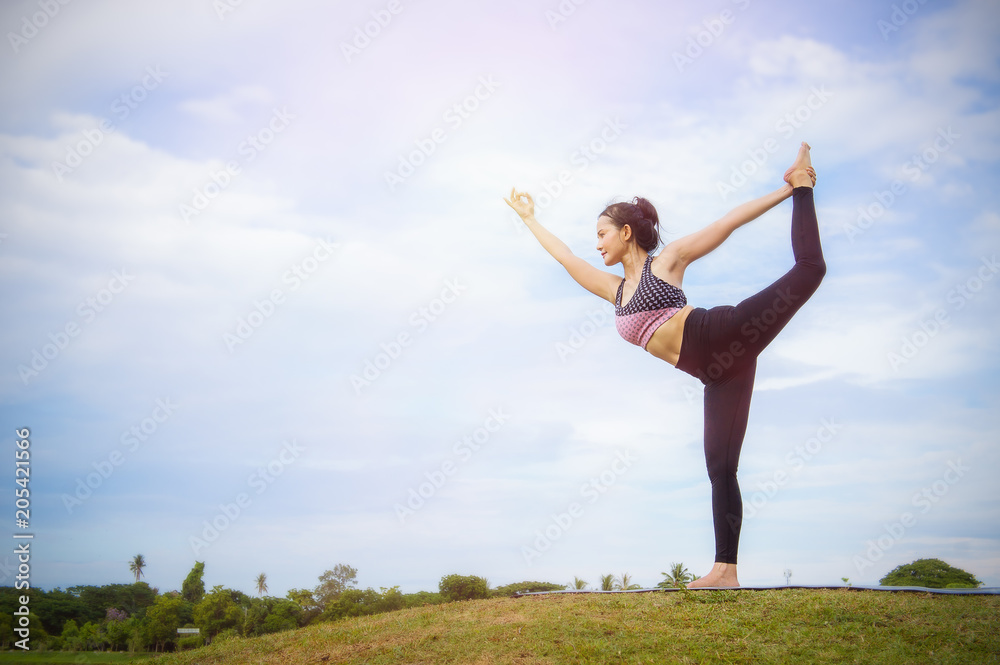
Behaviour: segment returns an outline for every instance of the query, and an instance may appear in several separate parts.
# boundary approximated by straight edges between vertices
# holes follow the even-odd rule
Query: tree
[[[72,619],[78,624],[82,624],[88,621],[99,621],[104,615],[103,608],[96,607],[79,596],[72,588],[66,591],[57,588],[47,592],[40,589],[33,589],[31,596],[31,606],[40,619],[47,632],[54,635],[59,635],[68,620]],[[3,610],[13,612],[17,605],[4,603]],[[9,589],[14,592],[13,587]]]
[[[130,561],[130,570],[135,576],[135,582],[138,583],[142,574],[143,568],[147,565],[142,554],[138,554]]]
[[[157,590],[152,588],[145,582],[128,584],[116,584],[100,586],[80,586],[70,587],[67,591],[76,597],[87,607],[87,620],[98,621],[105,617],[106,610],[110,607],[119,608],[132,616],[154,603],[158,594]],[[83,613],[78,613],[77,618],[83,618]]]
[[[127,619],[125,623],[125,630],[128,636],[126,641],[129,653],[133,653],[139,651],[147,651],[148,640],[146,638],[148,619],[132,616]]]
[[[928,588],[975,588],[981,586],[982,582],[966,571],[953,567],[939,559],[922,559],[897,567],[880,580],[879,585],[884,586],[916,586]]]
[[[170,593],[159,596],[154,604],[146,611],[145,633],[145,642],[153,645],[156,651],[165,650],[167,646],[175,643],[177,636],[177,629],[183,624],[182,615],[185,611],[184,606],[186,602],[180,594]]]
[[[379,601],[379,594],[369,587],[367,590],[347,589],[328,605],[321,616],[321,620],[335,620],[350,617],[364,616],[377,613],[377,608]]]
[[[675,588],[680,587],[695,579],[693,575],[684,567],[683,563],[672,563],[670,565],[670,573],[662,572],[664,579],[657,586],[660,588]]]
[[[298,604],[302,609],[307,611],[319,608],[314,596],[313,591],[306,589],[297,589],[293,588],[288,591],[286,595],[287,599]]]
[[[260,573],[256,580],[257,589],[259,596],[263,596],[268,590],[266,582],[266,573]]]
[[[352,589],[345,590],[337,599],[329,604],[321,616],[321,620],[335,620],[350,617],[364,616],[395,611],[403,608],[405,603],[404,598],[398,587],[382,588],[377,592],[370,588],[364,590]]]
[[[65,624],[61,633],[61,637],[64,649],[74,651],[78,650],[82,645],[80,638],[80,630],[75,620],[69,619]]]
[[[299,619],[301,627],[309,624],[319,616],[324,609],[318,605],[312,590],[304,589],[293,589],[288,590],[285,598],[290,601],[296,604],[302,609],[302,613]]]
[[[204,562],[196,562],[182,584],[182,588],[181,592],[184,599],[191,603],[196,604],[200,602],[204,596],[205,588],[203,580]]]
[[[587,582],[578,577],[574,577],[574,580],[571,586],[572,589],[579,590],[585,590],[589,584]]]
[[[106,640],[101,629],[100,625],[92,622],[87,622],[79,629],[79,638],[83,649],[90,651],[102,647]]]
[[[436,605],[444,602],[440,593],[436,592],[419,591],[414,593],[404,594],[402,599],[404,608],[420,607],[428,605]]]
[[[335,599],[346,589],[356,587],[357,570],[349,565],[338,564],[331,570],[325,571],[319,578],[320,583],[314,591],[314,597],[321,608],[325,608],[329,602]]]
[[[439,583],[439,590],[443,599],[447,602],[464,600],[488,598],[490,594],[488,579],[476,576],[465,576],[454,574],[442,577]]]
[[[130,630],[130,626],[127,613],[113,608],[108,608],[104,625],[105,637],[112,650],[125,649],[127,646]]]
[[[627,573],[623,573],[622,576],[614,581],[613,588],[617,590],[621,590],[625,591],[630,590],[641,589],[642,587],[638,584],[631,583],[631,576]]]
[[[303,613],[302,609],[298,604],[286,599],[267,597],[251,599],[243,624],[243,636],[255,636],[299,628]]]
[[[244,616],[242,610],[234,600],[232,591],[217,585],[194,607],[193,620],[204,636],[208,640],[224,630],[238,628],[243,622]]]
[[[0,649],[8,649],[15,639],[15,635],[13,631],[12,617],[6,614],[0,616]]]
[[[564,590],[567,586],[551,583],[532,581],[525,581],[497,587],[491,591],[491,596],[515,597],[516,595],[525,593]]]
[[[792,576],[792,570],[790,569],[785,569],[783,573],[786,580],[786,585],[787,587],[790,583],[790,579]]]
[[[614,590],[615,579],[612,573],[606,575],[602,575],[600,579],[600,590],[605,591],[610,591]]]

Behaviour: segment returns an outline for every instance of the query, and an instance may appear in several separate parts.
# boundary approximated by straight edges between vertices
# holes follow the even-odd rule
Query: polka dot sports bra
[[[638,286],[630,301],[622,308],[621,302],[625,280],[623,279],[618,289],[615,303],[616,323],[617,330],[626,341],[638,345],[644,349],[655,332],[659,327],[687,305],[686,297],[682,290],[656,277],[651,271],[652,256],[648,256],[642,270]]]

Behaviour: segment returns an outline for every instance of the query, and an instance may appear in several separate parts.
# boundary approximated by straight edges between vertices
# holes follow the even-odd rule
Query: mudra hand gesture
[[[534,203],[531,195],[526,192],[519,192],[513,187],[509,199],[505,198],[505,202],[524,220],[529,217],[533,217],[534,207]]]

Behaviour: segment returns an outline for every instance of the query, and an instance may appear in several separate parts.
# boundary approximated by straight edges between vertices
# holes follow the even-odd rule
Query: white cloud
[[[814,435],[821,412],[848,420],[852,427],[768,506],[777,512],[747,530],[747,581],[774,579],[765,557],[795,560],[796,581],[839,580],[839,568],[882,525],[856,521],[861,499],[843,499],[844,486],[888,516],[954,452],[993,469],[996,457],[976,443],[992,440],[994,389],[978,377],[993,365],[994,282],[959,310],[946,297],[996,241],[994,93],[965,74],[989,80],[990,31],[973,19],[989,8],[972,2],[920,15],[897,37],[906,49],[854,49],[840,31],[821,38],[767,33],[748,17],[682,76],[671,66],[670,52],[702,18],[700,9],[677,13],[663,40],[622,39],[619,11],[645,15],[631,34],[664,33],[654,16],[683,8],[588,6],[553,34],[537,7],[520,6],[513,16],[455,5],[445,19],[413,6],[350,66],[336,46],[364,12],[313,14],[243,7],[221,22],[202,4],[181,5],[169,18],[144,11],[66,7],[66,28],[54,25],[9,72],[22,100],[0,135],[4,220],[0,267],[12,322],[3,332],[6,409],[57,441],[40,495],[53,509],[53,560],[39,562],[40,584],[102,583],[110,556],[86,529],[114,521],[129,552],[155,542],[162,589],[175,587],[190,565],[189,535],[291,437],[308,451],[209,552],[230,586],[248,585],[260,566],[288,567],[267,549],[275,519],[301,506],[280,532],[300,559],[273,587],[309,586],[338,560],[358,566],[369,584],[431,589],[440,575],[461,568],[502,581],[548,575],[554,578],[624,565],[653,585],[671,556],[703,574],[711,557],[709,490],[701,447],[700,384],[620,340],[610,323],[595,328],[565,362],[556,351],[603,303],[581,292],[528,234],[518,232],[502,199],[513,185],[540,193],[564,170],[573,180],[538,217],[594,264],[593,220],[609,198],[646,195],[656,203],[670,239],[699,228],[741,201],[773,189],[800,139],[811,141],[822,181],[817,198],[830,271],[823,287],[764,356],[742,468],[750,488],[786,463],[787,446]],[[790,267],[789,204],[782,204],[690,269],[684,287],[697,305],[736,302]],[[70,521],[59,497],[165,394],[182,406]],[[51,168],[95,128],[117,92],[133,84],[137,70],[127,62],[162,63],[171,80],[59,183]],[[526,567],[519,549],[623,449],[640,459],[536,566]],[[391,508],[498,405],[514,415],[404,529]],[[28,387],[15,372],[123,266],[136,278]],[[246,132],[262,129],[273,105],[287,105],[296,120],[186,225],[178,212],[233,159]],[[963,135],[863,234],[849,240],[846,227],[948,125]],[[491,73],[502,84],[393,192],[383,177]],[[996,576],[996,542],[977,534],[945,531],[931,523],[897,552],[933,547]],[[952,323],[895,372],[886,356],[943,306]],[[970,479],[940,517],[995,505],[995,491]],[[278,288],[285,298],[231,354],[224,340]],[[777,549],[790,524],[808,523],[814,511],[835,515],[847,503],[850,514],[833,521],[838,541],[818,527]],[[323,237],[341,245],[295,288],[287,273],[307,261]],[[724,201],[717,187],[763,148],[768,158]],[[581,167],[580,152],[615,118],[627,126]],[[360,396],[349,380],[372,362],[386,365]],[[389,552],[408,551],[413,572],[403,581]],[[86,44],[111,34],[122,38],[98,54]],[[69,31],[70,10],[95,32]],[[939,410],[926,406],[966,381]],[[449,279],[466,287],[445,303]],[[331,23],[347,28],[316,41]],[[385,348],[408,334],[394,358]],[[582,546],[607,533],[599,548]]]
[[[190,113],[202,119],[212,122],[239,122],[246,114],[239,109],[245,105],[259,106],[271,104],[274,100],[272,93],[267,89],[261,86],[240,86],[228,92],[208,99],[186,101],[179,104],[179,109]]]

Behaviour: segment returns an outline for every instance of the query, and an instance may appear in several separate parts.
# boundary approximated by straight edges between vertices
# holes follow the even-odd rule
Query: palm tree
[[[625,573],[620,578],[615,579],[613,585],[616,590],[622,590],[624,591],[638,589],[642,587],[638,584],[631,583],[631,578],[629,574]]]
[[[130,561],[130,570],[135,576],[136,583],[138,583],[139,579],[142,575],[142,571],[146,564],[142,554],[138,554]]]
[[[664,576],[664,580],[659,583],[658,587],[674,588],[682,586],[696,578],[683,566],[683,563],[672,563],[669,573],[660,573]]]
[[[601,591],[609,591],[614,590],[614,576],[611,574],[601,575]]]
[[[576,590],[585,590],[588,584],[587,582],[578,577],[574,577],[574,580],[571,587]]]
[[[266,583],[266,573],[262,573],[257,576],[256,582],[258,594],[261,596],[269,590]]]

